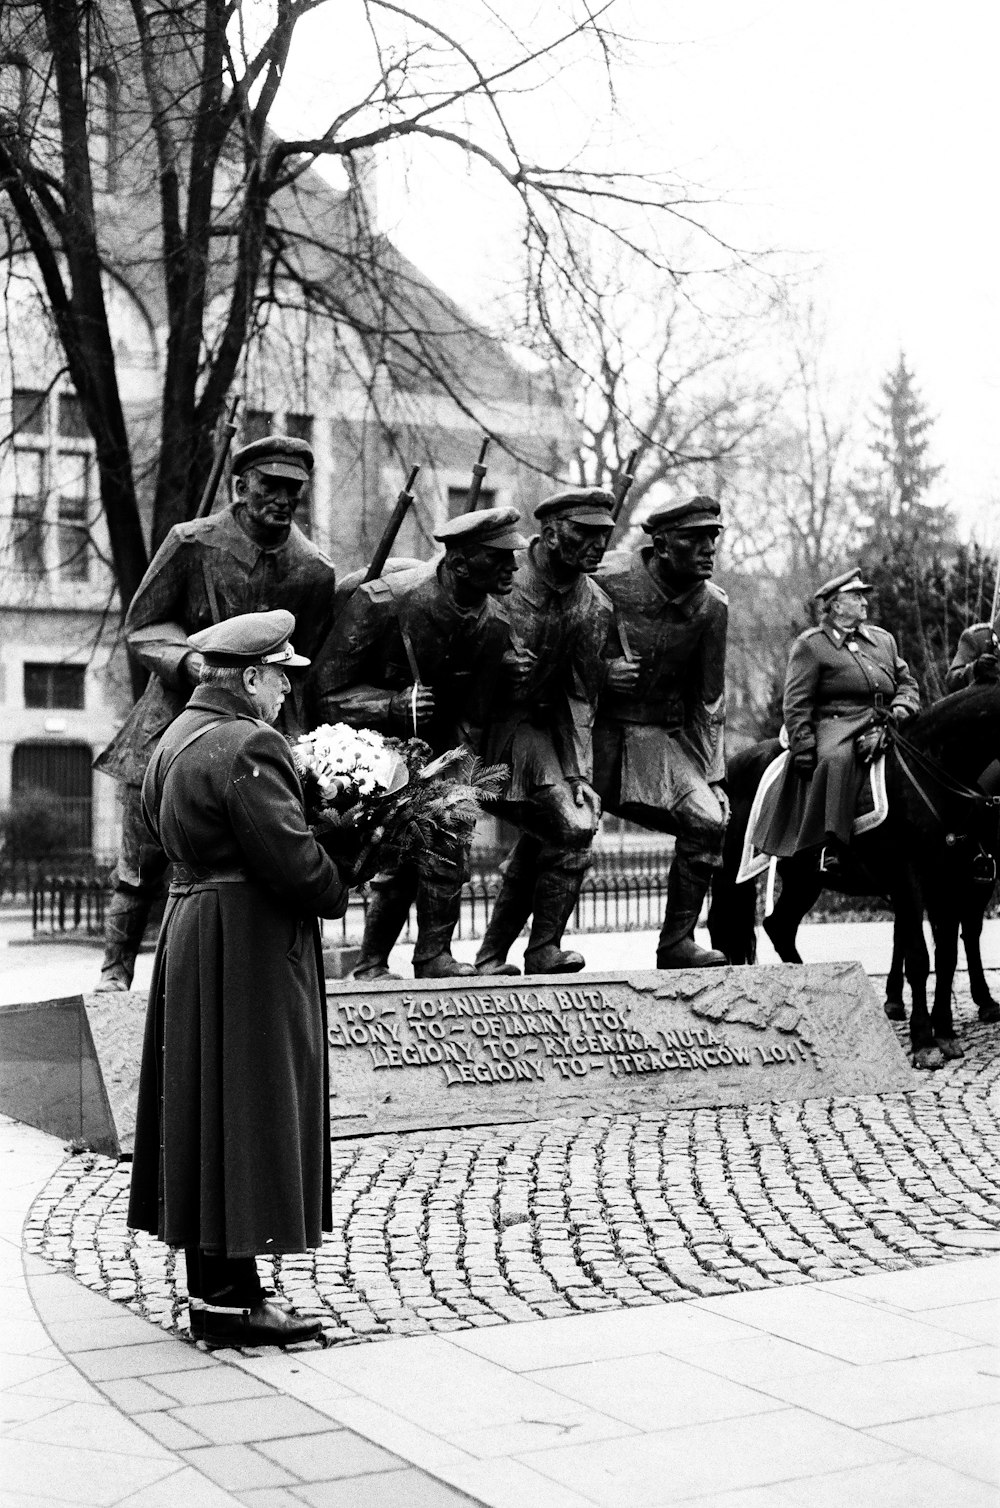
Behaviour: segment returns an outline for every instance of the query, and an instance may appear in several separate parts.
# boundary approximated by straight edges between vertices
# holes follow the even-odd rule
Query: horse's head
[[[1000,755],[1000,684],[969,687],[947,696],[924,711],[903,728],[904,737],[923,752],[939,761],[953,775],[974,783],[983,770]]]

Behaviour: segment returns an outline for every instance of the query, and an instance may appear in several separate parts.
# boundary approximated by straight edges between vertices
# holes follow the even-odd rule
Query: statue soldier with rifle
[[[167,861],[147,842],[138,800],[145,772],[160,737],[186,705],[201,676],[202,656],[188,643],[189,635],[243,613],[285,609],[296,617],[298,644],[311,658],[327,636],[334,611],[335,574],[333,565],[294,525],[294,512],[313,468],[313,453],[304,440],[273,434],[238,449],[232,463],[236,494],[234,504],[211,514],[215,488],[208,487],[196,520],[173,527],[154,557],[129,608],[123,630],[129,653],[151,672],[146,688],[113,741],[94,764],[120,781],[123,789],[122,839],[116,870],[116,886],[106,914],[106,946],[99,990],[128,990],[151,906],[160,889]],[[280,726],[287,734],[304,731],[301,690],[296,686],[284,705]],[[217,488],[222,467],[217,462],[212,479]]]
[[[585,967],[581,954],[561,948],[563,933],[576,904],[600,815],[600,804],[592,784],[592,729],[603,669],[602,653],[611,621],[610,601],[592,579],[614,528],[614,494],[596,489],[569,489],[544,500],[534,511],[541,531],[520,558],[510,604],[511,635],[504,680],[497,695],[486,750],[487,759],[508,762],[513,770],[509,792],[497,813],[521,829],[521,835],[502,866],[503,881],[476,961],[477,972],[500,975],[519,972],[506,958],[530,914],[533,923],[525,955],[526,972],[570,973]]]
[[[666,910],[657,950],[657,968],[685,968],[725,964],[725,954],[697,946],[692,935],[715,867],[720,866],[729,807],[724,791],[725,663],[728,609],[726,596],[711,580],[717,538],[722,528],[719,503],[709,497],[700,496],[656,510],[642,524],[652,542],[638,551],[609,553],[596,577],[614,606],[613,648],[594,732],[594,784],[605,809],[650,829],[676,835],[676,848],[669,875]]]
[[[946,674],[945,683],[946,694],[974,685],[995,684],[1000,680],[1000,641],[997,630],[1000,619],[1000,564],[998,564],[990,620],[970,625],[961,634],[955,655]]]
[[[313,677],[313,704],[321,721],[339,722],[393,736],[421,738],[437,755],[460,746],[477,755],[481,752],[482,732],[510,639],[506,615],[496,599],[511,593],[516,550],[523,546],[517,509],[504,507],[463,514],[439,528],[434,537],[446,547],[443,559],[422,563],[360,585],[318,655]],[[374,878],[356,979],[390,978],[388,959],[415,901],[418,928],[413,964],[417,978],[460,976],[475,972],[452,957],[451,940],[459,918],[462,886],[467,875],[470,842],[428,851],[420,862]]]

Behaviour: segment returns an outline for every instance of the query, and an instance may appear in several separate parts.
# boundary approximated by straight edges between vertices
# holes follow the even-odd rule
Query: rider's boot
[[[142,943],[155,896],[149,892],[119,883],[112,894],[105,913],[105,951],[96,992],[126,992],[130,990],[134,974],[136,958]]]
[[[728,961],[724,953],[715,949],[704,949],[695,943],[693,935],[711,879],[711,870],[707,866],[694,864],[682,854],[675,853],[669,874],[666,910],[657,948],[656,965],[662,969],[690,968],[724,966]]]

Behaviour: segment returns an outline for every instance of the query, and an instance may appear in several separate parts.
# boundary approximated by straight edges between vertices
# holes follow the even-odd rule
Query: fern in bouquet
[[[510,775],[505,765],[484,766],[464,749],[454,749],[434,759],[430,748],[422,739],[399,740],[340,724],[326,724],[297,739],[291,749],[303,783],[308,818],[318,839],[341,865],[348,868],[355,883],[432,853],[439,861],[459,865],[481,809],[502,795]]]

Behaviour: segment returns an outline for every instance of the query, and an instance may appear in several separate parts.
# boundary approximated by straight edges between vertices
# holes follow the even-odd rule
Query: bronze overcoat
[[[295,614],[295,650],[312,659],[328,633],[335,609],[335,574],[333,564],[293,525],[284,544],[265,548],[251,540],[237,519],[238,505],[172,528],[150,564],[125,616],[124,635],[130,654],[151,672],[146,688],[110,745],[97,757],[95,767],[129,784],[141,785],[149,760],[164,730],[185,706],[193,690],[182,667],[189,650],[188,635],[239,614],[283,608]],[[290,735],[305,730],[301,684],[298,677],[285,704],[279,726]]]
[[[961,634],[955,655],[946,674],[945,685],[947,693],[951,693],[976,684],[974,673],[975,662],[984,654],[997,654],[997,649],[992,626],[987,621],[969,626]]]
[[[221,687],[199,687],[159,744],[143,785],[143,805],[148,825],[170,860],[185,867],[172,883],[154,962],[141,1067],[129,1223],[175,1246],[195,1245],[233,1257],[299,1251],[318,1245],[331,1217],[329,1121],[325,994],[316,916],[342,916],[348,897],[335,866],[314,840],[304,818],[301,787],[285,741],[275,729],[248,714],[245,702]]]
[[[435,561],[396,571],[358,587],[320,650],[310,676],[317,720],[347,724],[398,736],[413,736],[412,723],[395,721],[389,709],[395,695],[417,679],[435,694],[435,715],[418,733],[438,753],[459,745],[479,753],[483,729],[510,637],[505,610],[497,599],[489,595],[479,607],[464,611],[455,602],[441,577],[440,562]]]
[[[595,734],[595,750],[614,773],[612,800],[671,808],[693,781],[710,785],[724,780],[725,669],[729,598],[714,582],[700,582],[676,597],[668,594],[657,579],[654,552],[649,546],[633,553],[615,552],[606,556],[595,578],[610,598],[615,612],[611,651],[640,661],[637,686],[627,692],[601,691]]]

